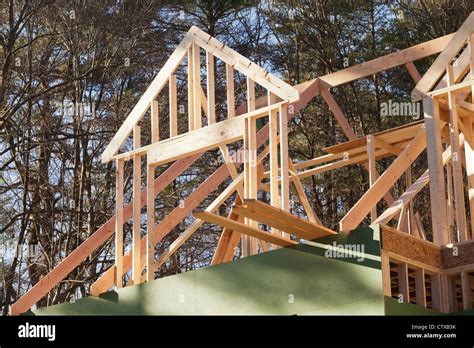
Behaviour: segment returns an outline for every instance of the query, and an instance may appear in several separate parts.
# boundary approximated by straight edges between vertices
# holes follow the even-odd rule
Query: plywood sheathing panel
[[[441,249],[441,254],[442,264],[444,269],[449,269],[466,265],[473,264],[474,267],[474,240],[469,240],[464,242],[454,244],[452,247],[443,246]]]
[[[422,240],[403,232],[401,232],[386,226],[382,226],[381,230],[382,232],[382,250],[388,252],[399,255],[416,262],[428,265],[433,267],[440,268],[442,267],[441,256],[441,251],[440,247],[430,242]]]

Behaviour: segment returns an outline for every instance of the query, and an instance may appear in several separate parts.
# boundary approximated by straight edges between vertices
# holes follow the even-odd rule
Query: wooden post
[[[278,172],[279,168],[278,163],[278,149],[279,145],[278,130],[278,124],[277,111],[272,109],[269,113],[269,143],[270,149],[269,153],[270,159],[270,201],[271,205],[275,207],[280,208],[280,198],[279,191]]]
[[[245,198],[256,199],[258,186],[257,175],[257,163],[256,118],[250,117],[246,119],[246,138],[247,145],[246,150],[246,163],[245,168],[246,172],[245,179],[246,177],[245,190],[246,195]],[[255,84],[253,80],[247,77],[247,106],[248,112],[255,110]],[[250,248],[249,253],[252,255],[258,253],[258,249],[257,238],[249,237],[247,243],[250,243]],[[257,227],[257,223],[250,219],[246,219],[246,224],[247,224],[253,227]]]
[[[249,134],[249,170],[250,168],[249,177],[249,198],[253,199],[257,199],[258,189],[258,181],[257,158],[257,146],[256,135],[257,131],[255,118],[249,118],[248,120],[249,124],[248,128]],[[258,253],[258,240],[255,238],[251,238],[251,254],[254,255]],[[258,223],[250,219],[250,225],[254,227],[258,227]]]
[[[194,76],[193,61],[193,51],[192,47],[188,49],[187,58],[188,56],[188,68],[187,72],[188,86],[188,114],[189,132],[195,129],[194,106],[194,85],[193,80]]]
[[[431,277],[431,284],[432,304],[432,308],[435,310],[442,312],[443,308],[442,303],[442,293],[441,276],[438,274],[432,274]]]
[[[463,304],[463,309],[465,310],[472,309],[472,299],[471,282],[471,278],[468,271],[463,270],[461,273],[462,292]]]
[[[414,211],[412,202],[408,202],[407,213],[407,232],[412,235],[414,234]],[[406,174],[406,187],[407,189],[412,186],[413,183],[412,172],[411,166],[407,169]]]
[[[368,157],[369,175],[369,181],[370,187],[372,187],[378,177],[376,168],[375,151],[376,150],[375,145],[375,139],[373,135],[367,135],[366,139],[367,141],[367,153]],[[377,218],[377,204],[375,204],[370,213],[372,224]]]
[[[278,152],[279,145],[278,128],[278,119],[277,110],[269,110],[269,154],[270,176],[270,204],[275,207],[280,208],[281,204],[279,189],[279,175]],[[272,105],[274,101],[274,95],[270,92],[268,92],[268,106]],[[281,237],[282,236],[282,232],[272,226],[271,232]],[[278,248],[278,246],[273,245],[273,248]]]
[[[115,262],[116,276],[115,283],[118,288],[122,288],[123,276],[123,225],[124,221],[123,216],[123,207],[124,199],[123,201],[124,189],[124,160],[116,160],[116,209],[115,232]]]
[[[158,100],[154,99],[153,100],[151,104],[151,143],[155,143],[159,142],[159,107]]]
[[[408,280],[408,268],[406,263],[400,263],[398,266],[398,275],[399,291],[402,296],[403,296],[403,302],[406,303],[410,303],[409,281]]]
[[[451,162],[446,163],[447,193],[447,212],[448,234],[448,242],[455,242],[453,239],[453,233],[455,226],[453,199],[453,172]]]
[[[206,51],[207,78],[207,96],[208,124],[212,124],[216,122],[215,107],[215,77],[214,56],[208,51]]]
[[[243,142],[244,146],[244,198],[249,197],[250,193],[250,177],[249,154],[249,124],[247,119],[245,119],[244,122],[245,123],[244,138]],[[247,234],[242,234],[240,243],[241,247],[241,252],[243,257],[251,256],[251,245],[250,236],[246,235]],[[247,226],[251,221],[245,217],[244,222]]]
[[[227,94],[227,106],[228,118],[230,118],[235,117],[235,100],[234,79],[234,69],[231,65],[227,64],[226,65],[226,78],[227,84],[226,88]],[[248,112],[251,110],[247,110]]]
[[[415,280],[416,298],[416,302],[417,304],[426,308],[426,294],[425,277],[425,273],[423,268],[419,268],[415,270]]]
[[[465,210],[464,187],[461,160],[462,153],[459,144],[459,121],[457,113],[457,109],[456,96],[454,92],[448,92],[448,102],[450,110],[450,129],[452,153],[453,178],[455,203],[456,226],[457,230],[458,240],[463,241],[468,239],[467,234],[466,214]],[[452,65],[448,65],[447,72],[448,82],[448,86],[452,86],[454,83],[454,73]]]
[[[290,211],[289,202],[290,202],[289,181],[289,169],[288,164],[289,160],[288,153],[288,104],[282,104],[279,109],[279,126],[280,148],[280,173],[281,181],[280,179],[281,191],[281,209],[288,212]],[[289,238],[288,234],[283,232],[281,237]]]
[[[447,213],[446,204],[445,185],[443,172],[441,140],[440,135],[440,122],[438,110],[438,103],[430,98],[426,96],[423,100],[423,106],[426,129],[427,148],[430,182],[431,212],[433,235],[433,243],[440,245],[446,245],[448,241]]]
[[[248,197],[245,198],[256,199],[257,197],[257,155],[256,132],[256,118],[247,118],[248,126],[248,141],[249,145],[248,146],[249,152],[248,156],[249,163],[248,167],[249,171],[249,186]]]
[[[170,118],[169,122],[170,126],[170,137],[178,136],[178,124],[177,101],[177,85],[176,76],[174,73],[169,76],[169,106]]]
[[[279,125],[280,147],[281,187],[281,209],[285,211],[289,211],[289,200],[290,202],[289,188],[288,153],[288,104],[282,104],[279,109]]]
[[[474,234],[474,150],[469,141],[465,141],[464,146],[464,150],[466,166],[466,171],[468,187],[468,197],[470,210],[471,230],[471,239]],[[474,143],[474,138],[472,134],[474,134],[474,130],[471,122],[470,127],[471,125],[471,143]]]
[[[468,195],[470,211],[471,229],[471,239],[474,234],[474,150],[472,144],[474,144],[474,130],[472,126],[472,122],[468,122],[469,132],[470,132],[470,140],[465,142],[464,147],[466,166],[466,173],[468,181]],[[470,76],[471,80],[474,80],[474,33],[472,33],[470,37],[469,43],[470,63]],[[471,89],[471,100],[474,100],[474,84]],[[466,137],[469,136],[466,133]]]
[[[155,192],[154,187],[155,167],[147,164],[147,225],[146,248],[146,261],[147,277],[147,281],[151,281],[154,280],[154,273],[155,267],[154,252],[155,246],[154,242],[153,233],[155,222]]]
[[[193,59],[193,91],[194,113],[194,121],[195,129],[201,128],[202,124],[202,116],[201,112],[202,108],[201,103],[201,78],[200,74],[201,70],[200,65],[200,47],[195,44],[192,45]]]
[[[386,254],[382,252],[381,255],[381,266],[383,285],[383,290],[384,296],[390,297],[392,296],[391,289],[391,283],[390,266],[390,262],[389,258]]]
[[[446,298],[447,304],[447,308],[450,313],[458,311],[458,307],[456,289],[456,282],[457,278],[456,276],[452,276],[446,275],[445,277],[447,288],[447,294]]]
[[[448,313],[450,305],[449,291],[448,276],[443,274],[433,274],[431,277],[431,285],[432,295],[433,309],[439,311],[443,313]]]
[[[135,155],[133,158],[133,214],[132,222],[133,220],[132,248],[132,276],[133,284],[139,284],[141,276],[141,252],[140,248],[141,234],[141,155]],[[134,149],[137,149],[141,147],[141,131],[139,126],[134,126],[133,137],[133,141]]]

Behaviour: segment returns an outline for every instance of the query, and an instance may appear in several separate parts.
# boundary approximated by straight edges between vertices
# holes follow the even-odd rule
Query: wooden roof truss
[[[420,240],[426,239],[420,214],[414,210],[413,199],[426,185],[430,185],[434,243],[444,245],[450,242],[472,238],[467,226],[474,226],[474,220],[468,224],[463,206],[464,188],[462,182],[463,169],[467,177],[470,217],[474,219],[474,156],[472,151],[473,139],[473,48],[474,14],[470,15],[458,32],[293,86],[289,85],[196,27],[190,29],[123,123],[102,155],[102,162],[114,161],[116,165],[116,214],[34,286],[12,306],[11,314],[19,314],[27,310],[111,237],[115,237],[116,261],[91,287],[91,294],[98,295],[111,288],[131,285],[155,279],[155,273],[206,221],[224,227],[211,264],[217,264],[232,260],[239,245],[243,257],[294,244],[300,239],[313,239],[337,233],[323,226],[305,193],[304,178],[351,165],[362,165],[369,174],[369,188],[340,221],[340,231],[348,233],[368,218],[373,223],[388,224],[393,219],[397,220],[396,228]],[[424,120],[362,137],[358,137],[331,93],[331,89],[398,66],[404,66],[416,84],[412,94],[414,100],[423,99]],[[317,95],[322,96],[347,138],[347,142],[323,149],[327,154],[304,162],[294,163],[288,156],[288,120]],[[168,214],[157,223],[155,212],[155,197],[206,152],[213,149],[219,151],[226,161]],[[217,115],[215,95],[216,67],[218,63],[225,66],[226,96],[225,115]],[[179,224],[191,215],[195,218],[164,252],[157,256],[155,247]],[[124,203],[124,164],[127,160],[133,162],[133,194],[130,203]],[[418,178],[412,178],[411,168],[413,163],[426,149],[428,153],[428,169]],[[245,78],[245,101],[236,107],[234,72],[239,71]],[[412,62],[442,52],[425,75],[420,75]],[[132,247],[124,252],[123,224],[129,220],[133,223]],[[205,199],[231,177],[229,184],[204,210],[197,209]],[[177,90],[177,70],[186,67],[186,92],[184,98]],[[290,207],[290,191],[294,193],[307,216],[292,215]],[[404,176],[406,191],[395,200],[389,189]],[[151,141],[142,144],[141,125],[149,121]],[[379,174],[376,162],[390,156],[394,162],[383,172]],[[218,215],[219,208],[232,197],[234,202],[226,217]],[[147,213],[146,235],[141,237],[141,211],[145,206]],[[178,99],[187,100],[188,107],[184,119],[178,112]],[[169,111],[162,115],[159,95],[165,93]],[[242,142],[240,150],[230,155],[227,145]],[[183,122],[187,123],[187,132],[179,134],[177,126]],[[388,207],[381,214],[377,206],[384,199]],[[268,202],[261,201],[261,191],[269,191]],[[170,165],[157,177],[156,168]],[[142,169],[146,175],[146,185],[141,185]],[[448,234],[450,226],[457,229],[457,235]],[[387,257],[384,264],[390,274]],[[170,129],[162,132],[163,123]]]

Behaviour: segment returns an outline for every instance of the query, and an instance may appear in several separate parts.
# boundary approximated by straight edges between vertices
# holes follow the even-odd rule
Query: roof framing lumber
[[[421,76],[418,71],[414,63],[413,62],[409,62],[404,65],[415,83],[417,83],[421,80]]]
[[[289,233],[304,239],[310,240],[330,235],[336,234],[336,232],[318,224],[298,218],[290,213],[283,210],[253,199],[245,199],[243,205],[234,207],[235,212],[251,219],[265,224],[269,226]]]
[[[440,133],[444,123],[440,118],[440,114],[436,99],[432,99],[428,97],[423,97],[423,106],[427,137],[430,140],[427,147],[430,182],[430,198],[433,233],[433,239],[436,244],[447,244],[447,213],[445,187],[445,183],[442,165],[442,149]]]
[[[208,207],[204,211],[212,213],[232,195],[236,191],[238,192],[242,185],[244,176],[243,173],[237,174],[235,166],[233,163],[229,163],[231,166],[227,166],[229,173],[233,179],[232,183],[228,185]],[[203,220],[197,219],[169,246],[169,248],[162,253],[158,259],[156,265],[157,267],[161,267],[171,255],[175,253],[184,242],[190,238],[204,222]],[[265,151],[261,153],[256,160],[258,164],[263,160]],[[194,202],[196,201],[195,197],[188,197],[187,200]],[[195,207],[194,203],[190,204],[186,204],[186,200],[184,204],[191,207]],[[164,236],[159,235],[160,241]],[[224,150],[223,150],[226,156],[229,154]],[[234,166],[234,168],[230,167]]]
[[[429,168],[396,200],[396,201],[379,216],[374,222],[378,224],[385,224],[398,214],[401,209],[406,206],[409,202],[413,200],[416,195],[429,183],[430,178],[429,173]],[[442,153],[442,161],[444,166],[451,159],[452,155],[451,146],[450,146]],[[464,143],[464,135],[460,133],[459,140],[459,146],[462,147]]]
[[[319,93],[320,89],[336,87],[352,81],[403,65],[407,63],[419,60],[438,53],[442,51],[453,37],[455,33],[453,33],[392,53],[388,55],[376,58],[360,64],[307,81],[294,86],[300,93],[300,100],[295,102],[298,110],[306,105],[306,103]],[[257,99],[257,105],[266,105],[266,97],[263,96]],[[238,114],[246,111],[246,105],[242,104],[237,111]]]
[[[452,157],[453,175],[454,187],[455,203],[456,225],[458,235],[461,241],[468,239],[468,234],[466,218],[464,192],[464,183],[461,165],[462,152],[459,146],[459,119],[457,111],[456,98],[454,92],[450,91],[448,94],[448,102],[450,109],[450,125],[451,145],[454,156]],[[452,65],[447,67],[448,85],[451,86],[454,82],[454,73]]]
[[[194,37],[194,42],[224,62],[230,65],[235,69],[254,81],[285,100],[292,102],[299,99],[299,92],[294,88],[288,84],[277,78],[264,69],[260,67],[246,58],[195,26],[193,26],[189,31]]]
[[[242,139],[244,129],[243,116],[230,119],[201,128],[195,130],[160,142],[152,145],[147,152],[147,161],[149,165],[159,166],[178,159],[182,157],[202,152]]]
[[[419,130],[423,125],[424,120],[420,120],[384,131],[371,134],[375,137],[376,141],[382,141],[392,145],[394,145],[405,140],[412,139],[415,137]],[[346,152],[354,149],[359,148],[361,152],[366,152],[366,146],[367,142],[366,137],[362,137],[345,142],[322,149],[326,152],[334,154]]]
[[[376,180],[374,184],[350,210],[340,222],[340,229],[344,232],[348,232],[353,229],[356,228],[373,207],[385,194],[420,154],[426,148],[426,134],[423,126],[420,130],[417,135],[402,153],[394,161],[384,173]]]
[[[474,80],[468,80],[463,82],[455,84],[452,84],[446,87],[438,89],[432,92],[427,92],[426,94],[432,97],[435,97],[446,94],[450,92],[458,92],[470,90],[472,85],[474,84]]]
[[[193,44],[198,44],[198,37],[209,47],[222,52],[231,60],[228,64],[238,69],[245,68],[255,75],[249,76],[263,86],[267,83],[273,83],[272,76],[263,69],[257,66],[224,45],[216,46],[217,41],[194,26],[180,44],[131,112],[122,126],[107,147],[102,157],[102,161],[106,162],[113,159],[128,160],[137,155],[145,154],[150,148],[144,147],[131,154],[125,154],[114,156],[131,132],[149,108],[153,106],[153,102]],[[441,51],[448,43],[455,34],[451,34],[444,37],[422,44],[331,74],[292,87],[286,84],[280,85],[281,80],[275,79],[280,88],[278,93],[300,97],[292,103],[296,110],[293,115],[319,92],[321,87],[328,88],[355,80],[400,65],[409,64],[413,61]],[[16,303],[12,306],[12,313],[17,314],[27,309],[50,290],[83,260],[107,240],[114,232],[115,217],[112,217],[107,223],[98,230],[46,276],[42,279]],[[153,182],[157,193],[162,189],[161,185],[173,180],[177,175],[178,168],[187,164],[186,168],[201,155],[202,151],[193,155],[187,154],[171,166],[174,170],[167,172],[170,176],[161,176]],[[200,186],[197,190],[209,193],[218,186],[217,182],[222,182],[229,176],[228,169],[221,165],[219,175],[215,175],[216,180],[208,183],[210,187]],[[123,258],[122,274],[126,272],[131,266],[131,256],[128,252]],[[114,265],[102,276],[113,281],[117,270]],[[132,209],[130,204],[124,207],[124,219],[131,215]],[[140,200],[141,206],[144,206],[146,194],[142,190]],[[93,290],[107,285],[99,282]],[[203,102],[207,102],[200,86],[201,97]],[[263,105],[257,98],[256,106]],[[240,108],[235,111],[237,115],[241,115]],[[175,221],[171,222],[165,229],[169,228]],[[207,105],[203,105],[205,114]],[[143,246],[144,238],[139,245]],[[142,248],[142,254],[146,250]],[[294,94],[295,89],[298,93]]]
[[[214,124],[179,135],[175,137],[164,140],[158,143],[147,145],[135,150],[113,156],[112,159],[121,159],[128,160],[139,154],[144,156],[149,151],[169,146],[180,156],[169,155],[169,150],[167,156],[163,155],[158,157],[166,157],[165,162],[172,161],[174,158],[183,156],[184,153],[189,156],[189,152],[185,152],[181,149],[175,148],[178,144],[182,145],[183,143],[189,148],[192,144],[188,143],[198,139],[195,148],[201,146],[201,152],[218,147],[223,144],[227,144],[242,139],[243,135],[243,119],[246,117],[258,117],[266,114],[271,110],[278,109],[281,103],[263,107],[246,114],[219,122]],[[232,128],[236,125],[238,130],[232,130],[229,134],[234,134],[233,140],[226,140],[219,132],[226,128]],[[238,135],[240,128],[242,131],[242,135]],[[214,137],[209,138],[209,134]],[[241,121],[241,126],[238,125]]]
[[[153,101],[161,91],[166,83],[185,57],[188,56],[188,87],[189,100],[193,100],[188,106],[189,112],[190,130],[200,128],[201,118],[201,95],[200,64],[199,51],[201,47],[213,56],[219,58],[233,69],[237,70],[286,101],[293,102],[299,100],[299,91],[228,47],[193,25],[185,36],[139,100],[102,154],[102,162],[106,163],[112,159],[136,125],[147,111]]]
[[[323,82],[330,87],[334,87],[362,78],[378,73],[378,72],[388,70],[395,67],[424,58],[442,51],[454,36],[456,34],[450,34],[445,36],[423,43],[368,61],[324,76],[319,78]]]
[[[291,245],[296,245],[297,242],[284,238],[278,236],[264,231],[257,228],[246,225],[237,221],[232,220],[218,215],[207,212],[196,212],[192,214],[196,217],[196,218],[210,222],[230,229],[239,231],[241,233],[246,234],[250,236],[279,246],[284,247]]]
[[[455,82],[458,83],[466,74],[469,70],[470,66],[469,62],[470,58],[469,50],[464,50],[458,58],[454,60],[453,64],[455,76]],[[446,74],[434,88],[434,90],[435,90],[443,88],[447,86],[447,77]]]
[[[171,244],[168,249],[163,252],[159,257],[156,263],[157,268],[162,266],[169,258],[173,254],[177,251],[182,244],[191,237],[194,232],[205,222],[201,219],[196,219],[191,225],[187,227],[185,231],[175,240]],[[225,188],[222,192],[204,211],[211,213],[218,209],[220,205],[232,195],[237,189],[243,181],[243,174],[240,174],[230,185]]]
[[[471,33],[474,31],[474,12],[469,15],[469,16],[456,33],[451,38],[449,42],[438,57],[412,91],[412,101],[419,101],[425,93],[429,92],[434,85],[435,85],[445,72],[446,68],[451,62],[451,61],[458,53],[469,38]]]
[[[188,32],[169,58],[163,67],[146,90],[128,116],[102,154],[102,163],[107,163],[119,149],[133,129],[133,126],[141,119],[148,109],[153,101],[158,95],[168,80],[170,76],[185,57],[188,49],[191,45],[193,41],[193,36]]]
[[[232,257],[234,254],[233,248],[232,246],[233,244],[237,245],[240,240],[240,233],[231,230],[227,228],[224,228],[221,233],[216,249],[211,262],[211,265],[216,265],[226,261],[226,255],[231,248],[232,252]],[[233,207],[231,207],[228,217],[229,219],[238,221],[243,223],[243,218],[233,211]],[[240,197],[236,196],[234,200],[234,206],[239,205],[243,202]]]

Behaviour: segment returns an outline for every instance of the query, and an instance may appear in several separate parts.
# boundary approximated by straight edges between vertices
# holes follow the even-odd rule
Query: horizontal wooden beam
[[[325,236],[336,234],[336,232],[318,224],[300,218],[290,213],[256,200],[245,199],[243,205],[234,207],[234,211],[255,221],[263,223],[268,226],[273,227],[277,229],[294,235],[299,238],[310,240],[319,238]]]
[[[188,132],[152,145],[147,151],[147,164],[155,166],[165,164],[183,157],[202,152],[215,148],[221,145],[232,143],[243,138],[244,127],[243,116],[230,119]]]
[[[432,97],[436,97],[451,92],[458,92],[471,89],[471,86],[474,85],[474,80],[468,80],[454,85],[442,88],[436,90],[431,92],[427,92],[426,94]]]
[[[242,134],[239,135],[243,128],[244,117],[259,117],[267,115],[270,110],[278,109],[281,103],[277,103],[270,106],[265,106],[256,110],[214,124],[179,135],[173,138],[171,138],[133,150],[113,156],[114,160],[122,159],[129,160],[138,155],[146,155],[157,149],[162,149],[167,147],[167,151],[162,153],[166,163],[172,160],[178,156],[169,156],[169,152],[174,152],[180,156],[187,155],[194,152],[202,152],[229,143],[242,139]],[[175,146],[181,146],[184,144],[186,148],[178,148]],[[198,147],[202,151],[195,151]],[[225,136],[230,135],[231,137]]]
[[[284,238],[277,236],[254,227],[251,227],[242,223],[214,214],[206,212],[196,212],[192,214],[196,217],[196,218],[210,222],[223,227],[228,228],[261,240],[283,247],[291,245],[296,245],[297,242]]]
[[[392,145],[396,145],[401,142],[415,137],[419,130],[423,126],[424,120],[417,121],[407,124],[380,132],[372,134],[378,142],[379,140]],[[357,149],[361,152],[367,152],[367,146],[366,137],[362,137],[345,142],[324,148],[323,151],[334,154],[346,152]]]

